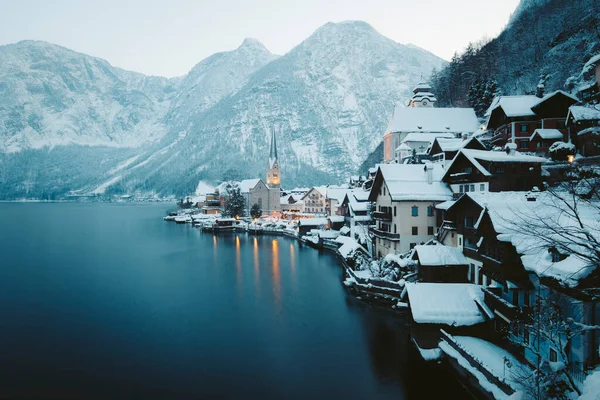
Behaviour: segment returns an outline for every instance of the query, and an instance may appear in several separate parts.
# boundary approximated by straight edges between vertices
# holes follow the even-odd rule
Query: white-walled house
[[[323,186],[321,187],[314,187],[309,190],[301,199],[304,203],[304,212],[314,214],[324,214],[327,212],[326,208],[327,204],[327,188]]]
[[[448,185],[441,181],[444,172],[443,165],[428,163],[426,164],[388,164],[380,165],[368,200],[374,203],[372,216],[377,224],[370,230],[375,238],[374,256],[379,258],[391,253],[400,253],[407,252],[415,246],[434,238],[436,231],[436,225],[435,204],[452,199],[452,193]]]

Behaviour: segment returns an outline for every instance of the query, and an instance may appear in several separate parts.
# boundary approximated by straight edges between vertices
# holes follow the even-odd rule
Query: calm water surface
[[[190,226],[164,222],[161,218],[170,205],[92,204],[0,204],[0,398],[305,398],[384,399],[464,398],[464,394],[450,378],[438,375],[428,376],[409,349],[405,319],[361,303],[347,294],[340,283],[341,270],[333,256],[304,247],[289,239],[231,234],[219,236],[203,233]]]

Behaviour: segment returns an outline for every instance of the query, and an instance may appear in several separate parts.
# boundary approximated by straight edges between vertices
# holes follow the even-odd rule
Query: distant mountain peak
[[[266,48],[262,42],[257,39],[253,38],[245,38],[241,45],[238,48],[238,50],[243,49],[247,49],[258,50],[264,52],[270,53],[270,51]]]

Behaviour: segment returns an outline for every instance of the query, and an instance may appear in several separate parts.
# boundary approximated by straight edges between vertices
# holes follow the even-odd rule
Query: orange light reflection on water
[[[281,306],[281,286],[279,266],[279,244],[277,239],[273,239],[272,242],[272,261],[273,259],[272,268],[273,290],[275,302],[279,310]]]

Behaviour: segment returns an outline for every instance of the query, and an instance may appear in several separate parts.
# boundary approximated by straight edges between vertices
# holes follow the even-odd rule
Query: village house
[[[556,91],[544,96],[543,86],[539,86],[537,95],[505,96],[496,97],[486,113],[487,119],[486,128],[494,132],[491,141],[492,146],[502,147],[508,143],[515,143],[520,151],[546,152],[548,146],[557,141],[568,141],[568,134],[565,123],[569,107],[577,103],[577,98],[563,91]]]
[[[541,166],[548,159],[521,154],[515,150],[516,144],[508,143],[506,151],[490,151],[466,149],[460,150],[447,168],[442,178],[443,182],[447,183],[455,194],[474,192],[494,192],[514,190],[529,190],[536,186],[541,187],[542,183]]]
[[[597,103],[600,99],[600,53],[598,55],[591,57],[584,66],[582,72],[583,84],[579,89],[579,93],[581,96],[583,101],[587,103]]]
[[[596,156],[600,155],[600,105],[589,105],[575,105],[570,107],[567,119],[567,124],[572,143],[576,145],[578,153],[584,156]]]
[[[415,346],[425,360],[435,360],[441,357],[439,346],[442,329],[451,334],[487,338],[490,332],[490,321],[494,320],[494,315],[484,302],[484,295],[480,286],[462,283],[413,283],[407,282],[406,289],[411,319],[410,333]]]
[[[304,213],[304,202],[302,199],[303,195],[295,194],[291,193],[280,198],[281,211],[285,213],[298,214]]]
[[[301,199],[304,203],[304,212],[312,214],[328,214],[327,203],[327,188],[324,186],[320,186],[311,188]]]
[[[401,151],[407,151],[398,148],[405,140],[410,133],[421,134],[426,136],[413,136],[413,145],[417,146],[417,153],[419,146],[424,146],[423,154],[429,145],[424,144],[427,137],[431,136],[429,143],[439,135],[454,137],[460,137],[464,134],[470,135],[479,129],[480,124],[472,108],[434,108],[434,97],[430,92],[431,88],[426,83],[420,83],[413,92],[415,93],[408,106],[397,105],[383,137],[384,149],[383,163],[390,163],[397,162],[397,158]],[[411,152],[412,148],[408,145],[404,146]]]
[[[460,149],[487,150],[484,144],[478,139],[473,137],[469,138],[465,135],[461,138],[435,138],[427,151],[429,158],[432,162],[439,162],[443,164],[449,164]]]
[[[380,258],[388,254],[399,252],[403,253],[408,251],[418,244],[426,242],[434,237],[436,227],[435,204],[452,199],[452,193],[449,187],[441,181],[444,170],[442,165],[438,164],[426,163],[428,164],[386,164],[380,165],[372,188],[369,197],[369,201],[375,203],[375,207],[372,211],[371,216],[376,222],[371,231],[375,239],[374,256]]]
[[[469,264],[467,260],[460,249],[455,246],[435,245],[420,245],[416,246],[413,254],[413,259],[417,261],[418,271],[418,277],[421,282],[442,283],[468,283],[468,274]]]
[[[596,326],[600,320],[597,291],[600,274],[596,266],[586,265],[585,260],[575,254],[569,254],[569,236],[576,235],[579,223],[597,225],[597,211],[582,204],[578,205],[579,221],[567,212],[556,212],[565,204],[553,195],[545,192],[505,192],[501,193],[468,193],[447,208],[445,218],[454,224],[453,228],[469,264],[469,281],[483,286],[485,301],[495,316],[494,341],[534,365],[540,365],[539,356],[546,362],[568,361],[574,376],[582,381],[586,371],[600,363],[597,349],[600,342],[600,332],[594,330],[584,331],[572,338],[564,353],[556,347],[556,343],[543,338],[557,334],[548,332],[538,338],[531,327],[535,312],[536,298],[541,302],[559,298],[564,321],[571,319],[579,326]],[[571,232],[566,236],[554,230],[553,226]],[[585,233],[597,234],[598,230],[585,228]],[[447,236],[438,238],[447,244],[451,243]]]

